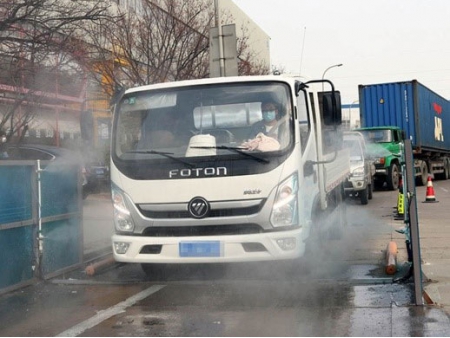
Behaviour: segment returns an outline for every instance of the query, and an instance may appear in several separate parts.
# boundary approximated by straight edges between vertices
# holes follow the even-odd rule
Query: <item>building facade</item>
[[[110,103],[111,93],[104,89],[101,84],[89,78],[89,72],[73,74],[67,73],[57,67],[47,71],[44,69],[36,75],[43,84],[38,86],[39,90],[33,89],[24,81],[8,78],[8,73],[0,74],[0,116],[5,116],[11,109],[16,109],[15,119],[19,119],[24,116],[31,116],[27,128],[19,131],[14,135],[14,139],[20,139],[24,142],[54,145],[70,148],[81,148],[85,142],[80,131],[80,115],[87,111],[92,112],[93,119],[91,140],[89,146],[96,149],[104,150],[109,147],[110,121],[111,114]],[[255,57],[270,69],[269,36],[261,29],[231,0],[219,0],[219,7],[225,24],[235,23],[237,37],[245,33],[248,37],[248,43],[253,51]],[[138,14],[142,7],[142,0],[111,0],[112,8],[119,8],[132,11]],[[156,0],[152,2],[163,6],[164,1]],[[23,99],[24,93],[30,94]],[[4,124],[4,129],[8,129],[8,125]],[[211,3],[213,0],[203,0]],[[26,74],[21,77],[27,79]],[[22,72],[18,68],[18,73]]]
[[[270,67],[270,38],[251,18],[248,14],[243,11],[231,0],[219,0],[219,6],[223,16],[227,23],[236,23],[236,34],[238,38],[244,34],[248,37],[248,44],[250,45],[256,59],[264,64],[268,70]]]

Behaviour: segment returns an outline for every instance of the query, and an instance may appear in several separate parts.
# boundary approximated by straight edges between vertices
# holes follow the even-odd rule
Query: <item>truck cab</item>
[[[375,170],[374,181],[375,187],[380,188],[386,184],[387,189],[392,190],[398,189],[401,172],[401,166],[400,166],[403,147],[403,132],[400,128],[393,126],[385,126],[381,127],[369,127],[354,129],[364,136],[367,148],[367,155],[374,159]]]

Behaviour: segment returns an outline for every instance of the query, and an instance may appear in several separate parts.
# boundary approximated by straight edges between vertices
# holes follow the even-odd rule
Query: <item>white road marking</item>
[[[55,336],[58,337],[74,337],[95,326],[107,319],[111,317],[120,313],[125,312],[125,309],[133,305],[139,301],[144,299],[160,290],[166,286],[164,285],[155,285],[129,298],[124,301],[117,304],[105,310],[100,311],[94,316]]]
[[[446,188],[440,187],[440,189],[447,193],[448,193],[448,190]]]

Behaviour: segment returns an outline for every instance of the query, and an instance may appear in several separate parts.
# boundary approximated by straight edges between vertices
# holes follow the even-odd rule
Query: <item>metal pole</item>
[[[322,80],[324,80],[325,75],[328,70],[335,67],[340,67],[344,65],[341,63],[339,64],[333,65],[324,70],[322,77]],[[322,91],[324,91],[324,85],[322,82]]]
[[[223,41],[222,30],[222,26],[220,22],[220,15],[219,0],[214,0],[215,12],[215,19],[216,27],[218,27],[218,35],[219,51],[219,55],[220,75],[221,77],[225,76],[225,65],[224,60]]]
[[[351,111],[352,107],[354,104],[359,102],[360,101],[356,100],[354,101],[350,104],[349,111],[349,127],[351,130],[352,126],[352,116]],[[355,122],[355,127],[357,127],[356,124]]]
[[[342,63],[340,64],[333,65],[329,67],[323,72],[322,79],[323,80],[327,71],[332,68],[336,67],[340,67],[344,65]]]
[[[44,238],[42,234],[42,216],[41,211],[42,213],[41,202],[42,198],[41,185],[41,174],[42,170],[40,164],[40,160],[37,160],[36,163],[37,184],[38,204],[38,234],[37,238],[38,242],[38,265],[39,277],[43,279],[43,268],[42,264],[44,247]]]
[[[415,189],[414,174],[413,157],[411,140],[407,139],[404,141],[405,153],[405,161],[407,176],[406,174],[408,191],[406,201],[409,218],[410,224],[409,223],[410,230],[412,253],[412,261],[414,282],[415,305],[423,305],[423,298],[422,275],[421,263],[420,246],[419,228],[417,212],[417,203]]]

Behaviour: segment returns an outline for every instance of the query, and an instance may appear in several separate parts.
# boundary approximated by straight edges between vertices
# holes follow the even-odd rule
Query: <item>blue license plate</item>
[[[96,174],[104,174],[104,170],[102,169],[96,169]]]
[[[180,257],[221,257],[221,245],[220,241],[195,241],[193,242],[179,242],[179,253]]]

